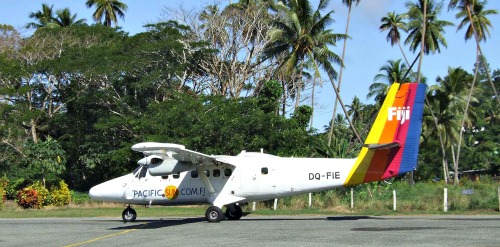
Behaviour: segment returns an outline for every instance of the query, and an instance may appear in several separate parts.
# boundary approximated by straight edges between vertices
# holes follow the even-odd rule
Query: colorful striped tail
[[[418,154],[426,88],[426,84],[410,83],[402,84],[394,83],[391,87],[372,127],[361,151],[345,182],[346,186],[382,180],[415,170],[417,163]]]

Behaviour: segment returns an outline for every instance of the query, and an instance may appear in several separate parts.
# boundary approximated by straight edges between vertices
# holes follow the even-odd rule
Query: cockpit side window
[[[163,160],[159,158],[152,158],[151,160],[151,164],[159,164],[163,162]]]

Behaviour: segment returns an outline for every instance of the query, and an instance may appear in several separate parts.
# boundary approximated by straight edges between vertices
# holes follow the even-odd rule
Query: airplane
[[[138,161],[138,167],[131,173],[105,182],[92,187],[89,192],[90,197],[95,200],[128,204],[122,215],[123,222],[134,222],[138,214],[130,205],[171,205],[210,204],[205,214],[207,222],[220,222],[225,217],[229,220],[238,220],[244,215],[240,205],[251,202],[267,200],[304,193],[316,192],[388,179],[416,169],[426,88],[426,84],[416,83],[393,83],[389,90],[358,157],[353,159],[280,157],[260,152],[243,152],[235,156],[223,155],[208,155],[187,149],[183,145],[167,143],[146,142],[133,145],[132,150],[141,152],[146,156]],[[225,213],[221,210],[226,207]]]

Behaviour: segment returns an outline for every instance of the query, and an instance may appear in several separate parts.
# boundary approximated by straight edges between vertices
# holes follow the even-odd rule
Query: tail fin
[[[363,147],[357,159],[346,180],[345,185],[352,185],[382,180],[412,171],[416,168],[417,162],[426,88],[426,84],[412,83],[402,84],[394,83],[390,88],[385,100],[370,131]]]

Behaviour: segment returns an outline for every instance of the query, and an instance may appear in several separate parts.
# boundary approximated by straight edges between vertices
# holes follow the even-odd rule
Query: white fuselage
[[[182,172],[178,175],[158,176],[152,176],[145,172],[143,177],[139,176],[140,171],[135,174],[130,174],[122,176],[95,186],[90,190],[90,194],[93,199],[130,204],[147,205],[168,205],[213,203],[218,196],[224,196],[228,195],[241,198],[240,203],[244,202],[259,201],[297,194],[325,190],[343,186],[356,159],[297,158],[283,158],[266,154],[254,153],[248,153],[235,156],[227,156],[223,158],[235,166],[222,164],[217,166],[213,165],[205,167],[206,174],[213,188],[212,193],[195,170]]]

